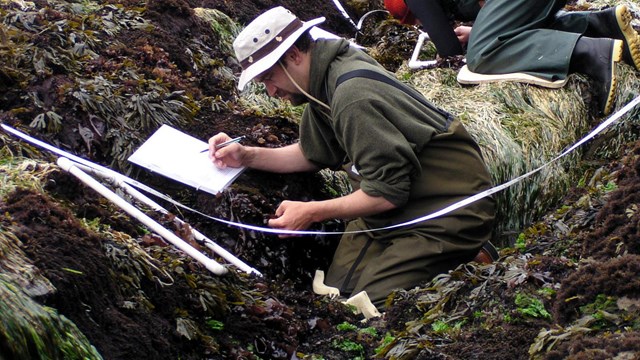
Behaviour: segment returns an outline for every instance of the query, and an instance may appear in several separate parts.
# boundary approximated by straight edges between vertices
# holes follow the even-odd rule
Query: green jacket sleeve
[[[383,197],[397,206],[402,206],[408,201],[411,184],[411,179],[420,173],[419,162],[415,152],[415,144],[409,143],[402,134],[386,117],[390,113],[394,112],[387,103],[368,99],[359,99],[344,106],[339,113],[335,114],[335,126],[337,137],[343,141],[343,147],[362,178],[360,188],[369,195]]]

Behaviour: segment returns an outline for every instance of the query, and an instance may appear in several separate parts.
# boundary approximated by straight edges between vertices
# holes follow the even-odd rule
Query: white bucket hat
[[[304,22],[282,6],[278,6],[267,11],[256,18],[237,36],[233,43],[235,54],[243,69],[238,82],[238,89],[242,90],[248,82],[274,65],[305,31],[314,26],[325,21],[323,17]]]

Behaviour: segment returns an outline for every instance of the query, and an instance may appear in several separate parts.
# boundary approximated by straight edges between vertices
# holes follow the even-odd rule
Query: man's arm
[[[360,189],[350,194],[339,198],[321,201],[300,202],[298,201],[283,201],[276,211],[277,218],[269,220],[269,226],[275,228],[291,230],[304,230],[316,222],[321,222],[330,219],[350,219],[377,214],[395,208],[396,206],[384,198],[371,196]]]
[[[220,133],[209,140],[210,156],[215,165],[220,168],[245,166],[251,168],[266,171],[281,173],[301,172],[310,171],[317,171],[319,168],[305,157],[299,145],[294,144],[279,148],[267,148],[243,146],[239,144],[232,144],[216,150],[216,145],[231,139],[225,134]]]

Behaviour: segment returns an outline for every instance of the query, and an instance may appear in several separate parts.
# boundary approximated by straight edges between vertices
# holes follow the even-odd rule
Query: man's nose
[[[269,96],[272,97],[274,97],[276,93],[277,89],[276,87],[271,84],[265,83],[265,87]]]

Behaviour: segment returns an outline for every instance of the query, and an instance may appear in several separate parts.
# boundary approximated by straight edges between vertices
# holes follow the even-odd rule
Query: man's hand
[[[460,43],[464,45],[468,42],[470,33],[472,28],[473,27],[465,26],[460,26],[456,28],[455,27],[454,31]]]
[[[275,214],[276,218],[269,220],[268,225],[273,228],[291,230],[305,230],[309,228],[311,224],[324,221],[328,219],[352,219],[363,216],[378,214],[397,207],[382,197],[369,196],[360,189],[348,195],[337,198],[327,200],[303,202],[295,201],[283,201],[277,209]],[[293,235],[281,234],[280,238],[295,236]]]
[[[214,164],[219,168],[234,167],[239,167],[243,166],[259,170],[280,173],[287,173],[313,171],[319,170],[318,166],[306,159],[298,143],[296,143],[277,148],[270,148],[251,146],[244,146],[237,143],[232,143],[226,146],[216,149],[216,146],[232,139],[226,133],[219,133],[209,139],[209,156]]]
[[[217,145],[225,142],[231,140],[231,137],[224,133],[219,133],[209,139],[209,155],[215,165],[219,168],[223,169],[227,167],[231,167],[235,168],[243,166],[246,155],[246,147],[236,143],[225,146],[221,148],[217,149]]]
[[[315,222],[314,218],[315,202],[311,202],[289,201],[285,200],[280,204],[275,213],[276,218],[269,220],[268,225],[273,228],[291,230],[306,230]],[[296,235],[282,234],[278,237],[284,238],[294,236]]]

